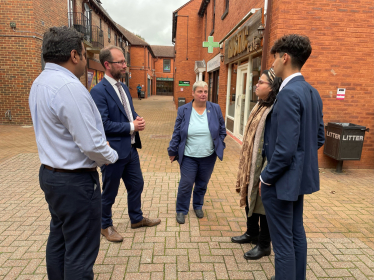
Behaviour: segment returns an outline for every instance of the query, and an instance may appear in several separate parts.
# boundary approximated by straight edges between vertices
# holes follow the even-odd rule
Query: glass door
[[[237,78],[236,94],[235,111],[235,129],[234,133],[239,139],[243,139],[244,130],[246,122],[247,115],[245,110],[249,99],[250,99],[248,92],[249,91],[248,84],[248,64],[245,64],[238,67]]]

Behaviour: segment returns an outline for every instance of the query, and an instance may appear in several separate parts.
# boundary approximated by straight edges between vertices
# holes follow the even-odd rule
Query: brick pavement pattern
[[[146,119],[146,130],[140,134],[144,148],[139,151],[145,183],[142,199],[142,209],[146,216],[162,218],[159,227],[131,229],[127,211],[126,190],[122,182],[113,210],[113,221],[125,240],[119,244],[111,243],[102,237],[100,250],[94,269],[96,279],[260,279],[269,279],[274,273],[274,254],[256,261],[246,261],[242,255],[254,246],[231,243],[230,237],[244,233],[245,227],[245,213],[238,205],[239,198],[234,189],[240,145],[228,136],[223,162],[217,161],[205,198],[204,208],[205,218],[198,220],[191,208],[185,224],[179,225],[175,219],[175,205],[179,176],[179,164],[169,162],[166,150],[173,130],[176,113],[171,97],[153,96],[146,100],[134,100],[136,111]],[[304,218],[308,241],[308,262],[307,279],[374,279],[374,234],[373,211],[374,171],[352,169],[339,176],[330,170],[321,170],[321,190],[315,194],[306,196]],[[45,248],[49,230],[50,214],[38,181],[39,163],[33,129],[28,127],[0,126],[0,263],[0,279],[46,279]]]

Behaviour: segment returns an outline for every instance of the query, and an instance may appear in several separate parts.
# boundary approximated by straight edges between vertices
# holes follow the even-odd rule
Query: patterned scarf
[[[246,198],[248,194],[249,174],[250,174],[252,158],[254,140],[256,133],[257,128],[264,113],[268,107],[259,105],[259,103],[257,103],[251,112],[246,125],[244,135],[240,158],[239,163],[239,168],[237,175],[236,190],[241,196],[240,203],[240,207],[246,206]]]

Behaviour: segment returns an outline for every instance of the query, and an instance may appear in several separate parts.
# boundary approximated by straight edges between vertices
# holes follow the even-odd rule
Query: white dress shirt
[[[55,168],[72,170],[83,168],[91,168],[116,162],[118,158],[118,153],[107,145],[106,139],[101,116],[90,94],[77,77],[67,69],[54,63],[46,63],[45,68],[32,85],[29,97],[29,104],[35,133],[39,156],[41,163]]]
[[[280,87],[279,92],[288,84],[290,80],[292,80],[294,77],[301,76],[303,75],[299,72],[298,72],[296,73],[295,73],[287,77],[282,83]],[[260,179],[263,184],[271,186],[270,185],[272,184],[265,183],[262,179],[260,174]]]
[[[126,105],[131,116],[126,116],[129,118],[130,124],[130,134],[133,134],[134,130],[134,125],[132,120],[134,119],[132,113],[132,112],[129,101],[127,95],[124,90],[124,94],[126,101],[127,104]],[[114,79],[110,77],[105,74],[104,76],[113,87],[121,103],[122,103],[123,105],[121,96],[117,86],[116,83],[119,82]],[[136,141],[132,141],[131,144],[134,144],[135,142]]]

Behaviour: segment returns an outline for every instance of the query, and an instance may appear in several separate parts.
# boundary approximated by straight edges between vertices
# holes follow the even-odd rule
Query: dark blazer
[[[276,102],[273,107],[272,111],[268,114],[265,127],[264,146],[264,152],[268,160],[268,164],[261,174],[263,182],[271,184],[271,187],[276,187],[277,198],[281,200],[292,201],[297,201],[299,195],[312,193],[319,190],[318,149],[323,145],[325,140],[323,116],[322,111],[322,101],[317,90],[307,83],[302,76],[296,76],[278,93]]]
[[[113,87],[107,79],[103,78],[101,82],[91,89],[91,95],[101,115],[107,140],[112,148],[117,151],[120,160],[127,157],[131,149],[131,145],[130,124],[123,105]],[[129,101],[134,120],[138,115],[134,109],[131,96],[127,86],[122,83],[122,86]],[[141,148],[141,143],[139,133],[135,131],[135,144],[136,148]]]
[[[178,108],[178,111],[173,134],[168,148],[168,152],[169,156],[179,156],[178,160],[180,164],[182,163],[188,132],[189,123],[192,110],[192,101]],[[225,148],[225,144],[224,140],[226,136],[225,122],[223,118],[221,110],[218,104],[212,103],[207,100],[206,109],[208,118],[208,122],[209,128],[214,144],[214,148],[217,155],[220,160],[224,159],[223,158],[223,151]]]

